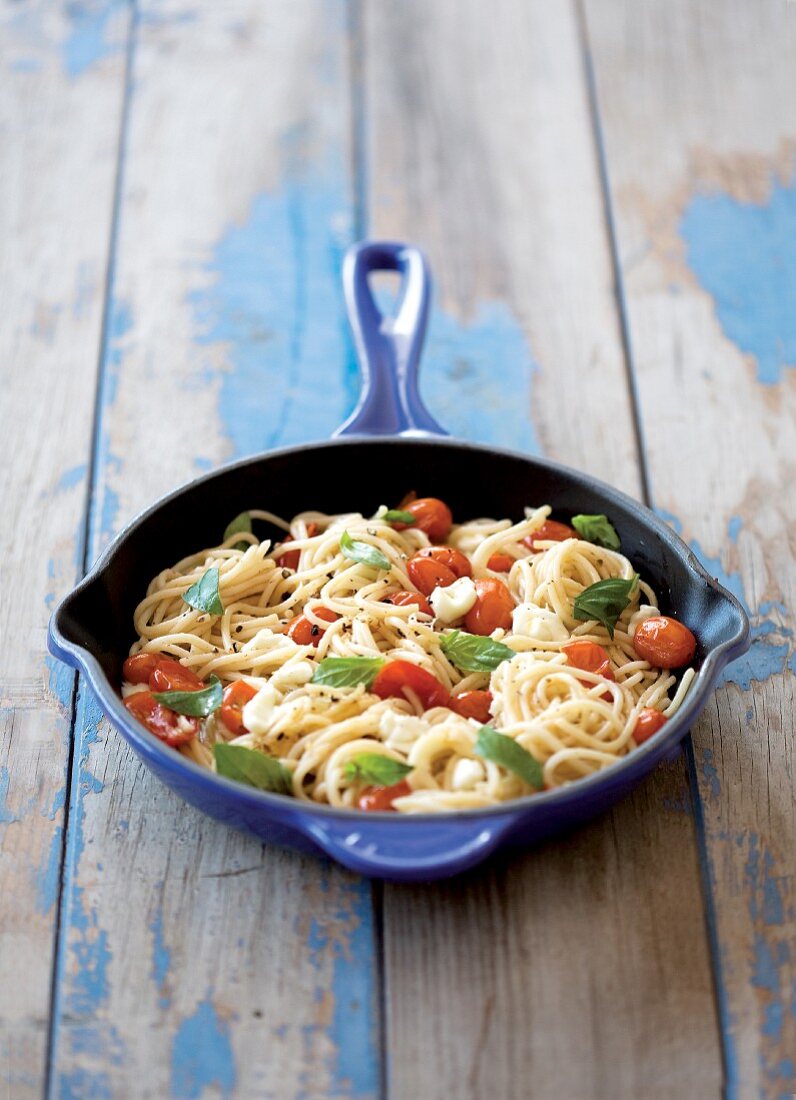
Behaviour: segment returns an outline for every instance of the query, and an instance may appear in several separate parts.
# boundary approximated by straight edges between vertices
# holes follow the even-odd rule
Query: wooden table
[[[0,238],[3,460],[0,1009],[4,1098],[71,1097],[475,1098],[714,1097],[780,1097],[796,1092],[796,866],[793,535],[796,380],[796,5],[779,0],[267,0],[2,3]],[[456,434],[549,456],[592,473],[653,504],[748,606],[755,632],[751,653],[732,668],[681,754],[611,813],[569,837],[450,883],[417,888],[369,883],[319,861],[262,846],[202,817],[156,783],[102,717],[88,688],[44,655],[47,615],[126,520],[164,491],[232,456],[328,435],[353,404],[357,371],[343,315],[338,271],[345,246],[365,235],[410,239],[428,250],[438,286],[422,384],[433,412]]]

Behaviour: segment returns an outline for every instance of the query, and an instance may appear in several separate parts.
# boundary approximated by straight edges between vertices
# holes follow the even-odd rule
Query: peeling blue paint
[[[60,875],[63,829],[58,825],[53,834],[48,855],[44,863],[40,868],[36,877],[36,911],[43,915],[47,915],[55,905],[57,900]]]
[[[690,200],[681,220],[680,232],[686,244],[687,261],[702,286],[713,299],[718,320],[726,337],[744,353],[755,358],[758,381],[770,385],[779,382],[784,368],[796,365],[796,185],[784,186],[773,180],[769,197],[763,203],[743,202],[723,193],[697,194]]]
[[[79,77],[97,63],[121,50],[125,42],[114,23],[114,18],[127,4],[122,0],[78,0],[66,5],[66,13],[70,21],[70,31],[62,46],[63,66],[70,78]]]
[[[44,657],[44,664],[47,671],[47,688],[57,700],[63,713],[67,712],[71,707],[75,674],[73,670],[49,654]]]
[[[704,749],[702,755],[701,773],[702,779],[702,789],[707,791],[712,799],[718,798],[721,792],[721,787],[718,772],[714,763],[714,755],[712,750],[708,749]]]
[[[62,473],[56,484],[55,489],[55,493],[66,491],[79,485],[85,478],[87,467],[85,463],[80,463],[68,469]]]
[[[153,978],[159,991],[159,1002],[161,1009],[166,1010],[169,1006],[171,1001],[166,985],[171,965],[171,952],[165,942],[163,935],[163,884],[161,884],[161,893],[155,914],[149,926],[153,939],[152,972]]]
[[[237,1077],[230,1037],[228,1022],[219,1016],[209,998],[199,1003],[193,1015],[184,1019],[180,1025],[173,1040],[171,1058],[171,1096],[176,1100],[198,1100],[206,1089],[217,1088],[223,1097],[231,1096]]]
[[[10,782],[10,776],[8,767],[4,766],[0,768],[0,824],[9,824],[17,822],[21,820],[8,806],[7,801]]]
[[[58,1078],[58,1085],[57,1094],[58,1100],[111,1100],[112,1094],[110,1079],[107,1073],[90,1069],[75,1068],[69,1072],[60,1074]]]
[[[52,822],[65,804],[66,796],[66,787],[61,787],[54,793],[52,806],[49,811],[45,810],[42,811],[43,816],[45,816]]]

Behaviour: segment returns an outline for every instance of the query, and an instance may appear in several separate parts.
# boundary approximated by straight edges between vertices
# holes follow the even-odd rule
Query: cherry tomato
[[[162,654],[143,652],[127,658],[123,665],[123,680],[135,684],[148,684],[151,676],[163,659]]]
[[[220,712],[221,719],[229,731],[238,736],[248,732],[243,721],[243,708],[257,693],[257,689],[243,681],[235,681],[223,689],[222,704]]]
[[[632,736],[638,746],[647,740],[655,733],[666,723],[667,719],[661,712],[654,708],[646,707],[639,712],[633,732]]]
[[[465,718],[474,719],[483,724],[489,723],[491,715],[490,710],[493,699],[491,692],[484,690],[470,690],[451,696],[449,706],[451,710]]]
[[[407,563],[407,572],[410,579],[417,589],[425,595],[429,595],[438,587],[446,587],[454,583],[457,577],[451,568],[443,562],[438,561],[430,557],[423,557],[419,553],[412,556]]]
[[[152,692],[201,690],[206,684],[191,670],[181,665],[178,661],[166,657],[162,657],[150,676],[149,687]]]
[[[412,789],[405,779],[391,786],[378,786],[366,788],[360,796],[357,803],[359,809],[366,811],[394,811],[393,801],[398,798],[403,797],[411,793]]]
[[[402,505],[401,510],[408,512],[416,518],[413,526],[425,532],[428,537],[432,542],[439,543],[444,541],[450,532],[452,525],[452,515],[450,510],[444,502],[436,498],[419,498]],[[397,529],[402,529],[406,526],[396,522],[393,526]]]
[[[433,611],[426,597],[417,593],[408,591],[401,591],[391,594],[385,598],[380,602],[387,602],[397,606],[408,606],[417,605],[418,612],[433,616]]]
[[[583,639],[577,639],[567,643],[561,647],[562,652],[566,654],[568,664],[573,667],[594,673],[610,681],[615,681],[615,675],[611,667],[609,655],[605,649],[596,643]],[[611,691],[607,691],[600,697],[610,703],[613,698]],[[588,687],[594,686],[589,682],[581,680]]]
[[[514,601],[507,587],[502,581],[495,579],[483,579],[474,581],[477,594],[476,602],[465,617],[464,627],[467,632],[488,637],[497,628],[508,630],[512,624],[512,615],[515,605]]]
[[[276,559],[282,567],[291,569],[295,571],[299,565],[301,550],[289,550],[281,555]],[[314,537],[318,532],[318,524],[314,522],[307,523],[307,537]],[[293,535],[287,534],[283,540],[282,546],[288,542],[294,541]]]
[[[199,719],[177,714],[176,712],[156,701],[150,692],[139,692],[127,697],[124,701],[125,707],[157,737],[173,747],[190,742],[198,733],[200,726]]]
[[[659,668],[677,668],[687,664],[693,659],[696,648],[696,639],[693,633],[683,624],[668,616],[656,616],[644,620],[636,630],[633,640],[633,644],[638,656],[653,666]]]
[[[533,550],[537,550],[536,541],[563,541],[569,538],[577,537],[576,531],[568,525],[552,520],[546,520],[540,527],[522,540],[524,544]]]
[[[287,630],[287,634],[297,645],[312,645],[317,647],[321,636],[325,629],[310,621],[307,616],[302,615],[292,620]],[[330,623],[336,621],[340,616],[326,607],[313,607],[313,612],[316,617]]]
[[[398,660],[386,663],[377,674],[371,690],[382,699],[393,697],[405,698],[403,689],[407,687],[415,693],[426,710],[438,706],[448,706],[450,695],[446,688],[429,672],[410,662]]]
[[[487,563],[487,568],[496,572],[509,572],[515,562],[515,558],[508,554],[498,552],[491,555]]]

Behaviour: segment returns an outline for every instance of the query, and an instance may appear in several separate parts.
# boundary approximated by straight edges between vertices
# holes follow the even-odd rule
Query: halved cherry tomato
[[[487,637],[499,628],[507,630],[512,626],[512,615],[515,605],[514,601],[507,587],[502,581],[489,578],[474,581],[477,595],[476,602],[465,617],[464,627],[467,632]]]
[[[433,611],[426,597],[417,593],[408,591],[401,591],[391,594],[385,598],[380,602],[387,602],[397,606],[409,606],[416,605],[419,612],[433,616]]]
[[[205,684],[196,674],[173,659],[162,657],[150,676],[149,684],[150,690],[154,692],[173,691],[191,691],[204,689]]]
[[[633,732],[632,736],[637,745],[641,744],[651,737],[655,733],[667,722],[667,717],[655,708],[645,707],[639,712]]]
[[[232,683],[223,689],[222,704],[220,712],[221,719],[229,731],[238,736],[248,732],[243,721],[243,708],[257,693],[257,689],[244,681],[240,680]]]
[[[302,615],[292,620],[287,630],[287,634],[297,645],[310,645],[317,646],[325,629],[310,621],[307,616]],[[341,616],[325,607],[314,607],[312,611],[316,617],[330,623],[336,621]]]
[[[419,590],[428,596],[438,586],[446,587],[458,578],[472,576],[472,567],[470,561],[463,553],[453,547],[443,546],[435,546],[422,549],[412,556],[407,563],[407,571],[410,578]]]
[[[415,517],[415,522],[412,526],[425,532],[431,541],[437,543],[443,542],[450,532],[452,525],[452,515],[450,510],[444,502],[436,498],[418,498],[401,504],[401,510],[408,512]],[[407,525],[396,523],[392,525],[397,530],[405,529]]]
[[[366,788],[360,796],[357,803],[358,808],[365,811],[394,811],[393,801],[398,798],[403,797],[411,793],[412,789],[405,779],[391,786],[377,786]]]
[[[123,680],[135,684],[148,684],[152,673],[164,659],[161,654],[144,652],[127,658],[123,665]]]
[[[615,681],[615,675],[612,669],[609,656],[606,650],[596,643],[583,639],[577,639],[562,646],[561,651],[566,655],[568,664],[573,667],[596,674],[610,681]],[[601,697],[607,701],[612,701],[613,696],[611,692],[607,690]],[[589,682],[580,680],[588,687],[594,686]]]
[[[552,520],[546,520],[540,527],[522,540],[524,544],[533,550],[537,550],[536,541],[563,541],[569,538],[577,537],[576,531],[568,525]]]
[[[490,710],[493,699],[491,692],[484,690],[470,690],[450,697],[449,708],[462,717],[474,719],[484,724],[489,722],[491,715]]]
[[[653,666],[659,668],[677,668],[689,663],[693,659],[696,648],[696,637],[684,624],[668,616],[654,616],[643,621],[636,630],[633,640],[633,644],[638,656]]]
[[[410,662],[399,660],[393,660],[384,665],[375,677],[371,690],[382,699],[393,697],[405,698],[403,689],[407,687],[416,694],[425,709],[440,706],[448,706],[450,695],[447,689],[429,672]]]
[[[295,571],[299,565],[301,550],[288,550],[276,559],[282,567],[291,569]],[[318,524],[314,522],[307,523],[307,537],[314,537],[319,532]],[[294,540],[292,534],[287,534],[283,540],[283,545]]]
[[[151,692],[138,692],[127,697],[124,701],[125,707],[157,737],[173,747],[190,742],[198,733],[200,726],[199,719],[179,714],[155,700]]]
[[[491,555],[487,563],[487,568],[496,572],[509,572],[514,564],[516,559],[509,554],[497,552]]]

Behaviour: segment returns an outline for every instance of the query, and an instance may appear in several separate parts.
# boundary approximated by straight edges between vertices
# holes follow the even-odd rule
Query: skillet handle
[[[417,248],[398,242],[365,242],[351,247],[346,254],[343,266],[343,282],[346,305],[363,379],[363,389],[356,409],[334,435],[443,435],[447,434],[426,409],[419,395],[417,384],[418,365],[426,331],[431,285],[427,260]],[[401,289],[394,316],[384,316],[377,306],[369,281],[370,274],[384,271],[398,272],[402,277]]]

